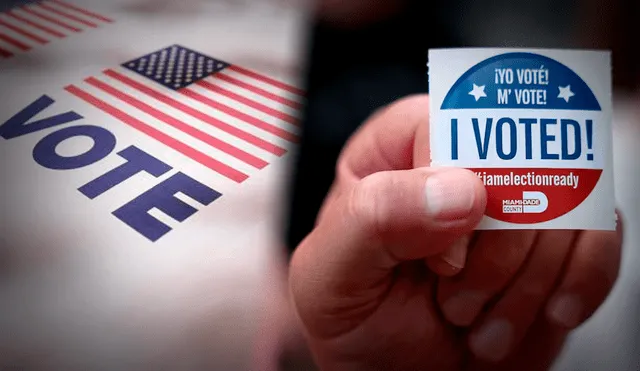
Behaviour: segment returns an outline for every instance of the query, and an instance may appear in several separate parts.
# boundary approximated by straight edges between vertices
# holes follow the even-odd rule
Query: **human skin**
[[[588,319],[607,297],[618,275],[622,237],[620,218],[617,231],[526,230],[473,232],[484,212],[486,193],[480,180],[466,169],[429,168],[428,97],[423,95],[406,98],[374,114],[348,142],[338,162],[336,180],[322,208],[315,228],[300,245],[292,257],[289,274],[291,296],[317,364],[324,370],[547,370],[558,355],[568,334]]]

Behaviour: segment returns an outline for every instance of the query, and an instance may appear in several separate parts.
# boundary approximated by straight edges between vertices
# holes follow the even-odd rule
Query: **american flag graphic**
[[[97,28],[104,24],[112,23],[113,20],[104,16],[77,6],[62,0],[29,2],[0,13],[0,58],[9,58],[18,53],[26,52],[36,47],[47,44],[56,39],[63,39],[71,35],[82,32],[88,29]]]
[[[304,92],[295,87],[250,70],[213,58],[179,45],[173,45],[125,63],[118,67],[105,70],[100,75],[87,78],[80,84],[67,86],[65,90],[123,123],[211,170],[236,183],[241,183],[255,173],[283,155],[299,140],[298,118],[304,99]]]

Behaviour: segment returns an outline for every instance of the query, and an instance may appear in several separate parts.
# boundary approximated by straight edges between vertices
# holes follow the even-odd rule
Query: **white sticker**
[[[485,216],[478,229],[582,229],[615,230],[615,214],[612,166],[611,101],[611,69],[609,52],[593,51],[537,49],[437,49],[429,51],[430,119],[430,146],[432,166],[450,166],[470,169],[483,181],[487,190],[488,200]]]

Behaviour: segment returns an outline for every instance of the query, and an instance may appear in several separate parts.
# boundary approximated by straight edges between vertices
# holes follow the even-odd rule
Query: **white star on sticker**
[[[570,87],[570,85],[565,86],[567,87],[563,87],[559,86],[559,93],[558,98],[562,98],[563,99],[568,103],[570,98],[575,95],[571,90]]]
[[[474,97],[477,102],[481,97],[485,97],[487,96],[485,92],[484,93],[485,85],[481,86],[479,86],[475,84],[473,84],[473,88],[471,92],[469,92],[469,95],[475,96]]]

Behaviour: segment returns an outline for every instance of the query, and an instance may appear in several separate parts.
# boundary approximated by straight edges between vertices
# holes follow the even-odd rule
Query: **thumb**
[[[443,252],[457,239],[473,230],[482,217],[486,203],[485,189],[477,176],[467,170],[442,168],[421,168],[410,170],[378,172],[362,179],[332,202],[319,224],[297,249],[292,259],[290,271],[290,282],[293,298],[302,320],[306,322],[309,331],[318,330],[317,336],[336,336],[330,333],[337,316],[348,323],[348,311],[375,310],[372,306],[383,295],[389,284],[392,270],[402,262],[426,258]]]

